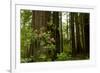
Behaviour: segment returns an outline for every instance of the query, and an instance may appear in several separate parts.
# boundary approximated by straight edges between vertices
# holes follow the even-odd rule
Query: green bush
[[[21,60],[21,64],[22,63],[32,62],[32,58],[22,58]]]
[[[65,52],[61,52],[63,53],[57,54],[57,60],[59,61],[70,60],[72,58],[70,53],[66,52],[68,53]]]

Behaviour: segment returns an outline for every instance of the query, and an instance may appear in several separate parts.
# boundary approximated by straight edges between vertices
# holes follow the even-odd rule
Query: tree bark
[[[80,54],[81,52],[82,47],[81,47],[80,34],[79,22],[80,20],[79,21],[79,17],[78,13],[75,13],[75,19],[76,31],[76,42],[77,54]]]
[[[60,35],[58,27],[59,29],[59,13],[57,12],[53,12],[53,22],[55,29],[55,35],[54,35],[56,47],[54,58],[56,58],[58,52],[59,54],[60,52]]]
[[[33,30],[33,33],[36,29],[38,32],[37,33],[38,35],[36,40],[33,41],[32,39],[31,42],[29,50],[29,55],[30,57],[33,56],[37,55],[39,49],[41,51],[44,49],[41,49],[40,42],[41,40],[38,36],[39,36],[41,31],[44,32],[47,30],[47,25],[50,18],[50,12],[48,11],[32,11],[32,25],[31,26]],[[42,28],[43,28],[43,29],[42,30]],[[34,39],[34,38],[33,37],[33,39]]]
[[[60,38],[60,52],[63,52],[63,34],[62,31],[63,33],[62,28],[62,12],[59,12],[59,26]]]
[[[90,17],[89,19],[89,13],[85,13],[84,16],[84,22],[85,24],[84,29],[85,41],[85,53],[89,56],[90,43],[89,36],[90,38],[89,27],[89,21]]]
[[[76,52],[75,47],[75,38],[74,25],[74,13],[70,13],[71,18],[70,16],[71,20],[70,18],[71,28],[71,34],[72,46],[72,56],[75,56]]]

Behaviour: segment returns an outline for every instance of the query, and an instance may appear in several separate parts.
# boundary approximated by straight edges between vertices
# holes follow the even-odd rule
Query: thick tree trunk
[[[31,42],[30,47],[28,53],[29,51],[29,55],[30,57],[33,56],[37,55],[38,51],[38,50],[43,51],[43,49],[41,49],[40,43],[41,39],[39,37],[40,33],[46,31],[47,29],[47,25],[50,18],[50,12],[46,11],[32,11],[32,26],[31,26],[33,30],[33,33],[36,29],[38,32],[37,31],[38,34],[37,39],[33,41],[32,39]],[[33,37],[33,39],[34,39],[34,38]]]
[[[53,12],[53,22],[55,29],[55,34],[54,38],[55,38],[56,49],[55,53],[54,58],[56,58],[57,53],[60,53],[60,35],[58,27],[59,29],[59,13],[57,12]]]
[[[90,46],[89,42],[90,44],[89,36],[90,38],[89,27],[89,15],[90,14],[86,13],[84,15],[84,22],[85,24],[84,29],[85,41],[85,52],[89,57],[89,51],[90,47],[89,44]]]
[[[82,49],[81,45],[80,36],[80,31],[81,33],[79,26],[79,20],[80,22],[78,14],[79,13],[75,13],[75,19],[76,31],[76,42],[77,54],[80,54]]]
[[[81,32],[80,30],[81,34],[80,36],[81,40],[81,44],[82,48],[81,53],[84,54],[85,43],[85,39],[84,30],[84,24],[85,26],[84,19],[84,14],[82,13],[81,12],[79,16],[80,18],[80,24]]]

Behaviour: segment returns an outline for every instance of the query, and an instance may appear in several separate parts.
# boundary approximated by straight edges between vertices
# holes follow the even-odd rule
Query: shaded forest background
[[[20,11],[21,15],[21,34],[21,53],[21,61],[22,63],[35,62],[52,61],[58,61],[75,60],[82,60],[89,59],[89,48],[90,50],[89,43],[89,18],[90,20],[89,15],[90,17],[89,13],[71,12],[66,12],[48,11],[38,11],[26,10],[22,10]]]

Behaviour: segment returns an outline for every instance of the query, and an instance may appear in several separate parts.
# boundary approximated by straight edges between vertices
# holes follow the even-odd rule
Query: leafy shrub
[[[68,53],[63,52],[59,54],[57,54],[57,60],[60,61],[69,60],[73,57],[70,56],[72,55],[70,54],[67,52]]]
[[[22,58],[21,60],[21,64],[22,63],[32,62],[32,58]]]

